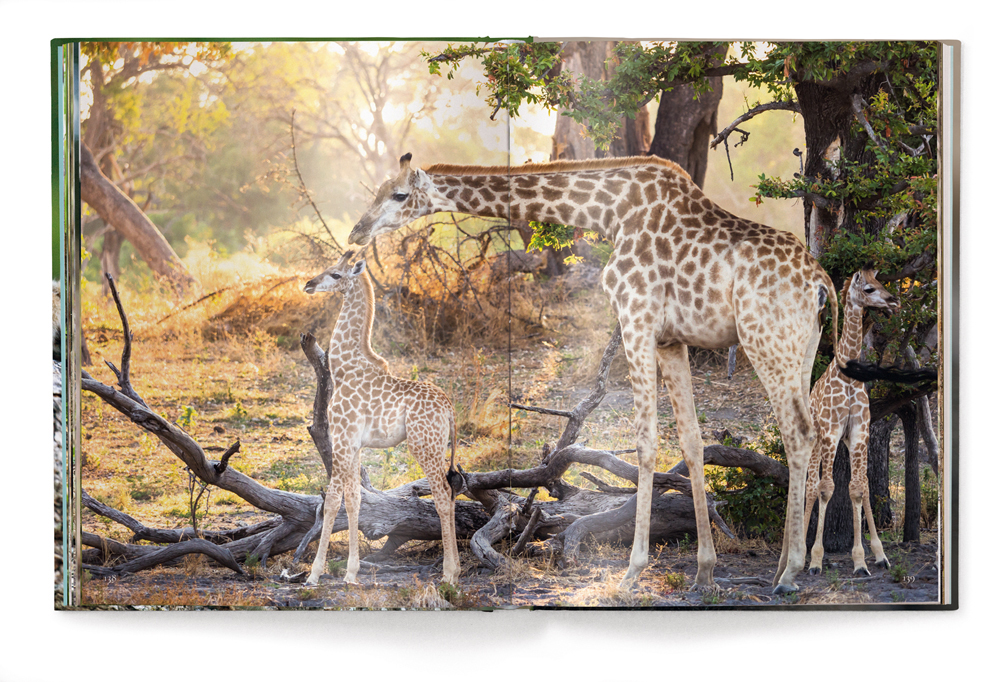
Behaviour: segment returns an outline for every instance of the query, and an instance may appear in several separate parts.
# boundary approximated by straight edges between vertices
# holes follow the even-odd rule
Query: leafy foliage
[[[706,467],[706,487],[713,491],[717,499],[725,501],[727,505],[719,507],[719,512],[733,528],[745,537],[760,537],[769,542],[781,540],[786,512],[787,490],[777,485],[775,479],[769,476],[760,476],[747,469],[732,467]],[[766,426],[760,438],[743,447],[770,457],[787,466],[784,447],[776,424],[772,422]],[[733,446],[728,438],[724,445]]]

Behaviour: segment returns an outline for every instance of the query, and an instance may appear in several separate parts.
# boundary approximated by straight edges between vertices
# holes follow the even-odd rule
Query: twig
[[[719,143],[727,139],[732,132],[737,131],[740,124],[764,112],[774,110],[786,110],[801,113],[800,107],[798,101],[776,101],[754,107],[740,116],[718,134],[710,143],[710,148],[714,149]],[[745,136],[740,143],[744,142],[749,134],[743,131],[739,131]]]
[[[294,120],[296,111],[293,108],[290,119],[290,130],[293,161],[294,168],[299,181],[301,195],[305,197],[311,206],[330,238],[338,254],[342,253],[343,249],[336,240],[327,224],[326,224],[318,207],[313,200],[311,193],[307,188],[302,177],[297,160],[296,144],[295,139],[295,127]]]
[[[122,323],[124,337],[120,372],[110,361],[104,361],[116,377],[124,395],[148,409],[147,405],[132,387],[130,381],[130,365],[132,333],[115,284],[114,279],[110,273],[105,273],[106,278]]]
[[[540,519],[542,511],[540,507],[535,507],[527,524],[520,536],[517,542],[511,551],[511,556],[519,556],[524,553],[527,543],[532,540]]]
[[[581,472],[581,477],[593,483],[601,492],[621,494],[636,494],[636,488],[628,488],[613,486],[604,482],[596,476],[588,472]]]

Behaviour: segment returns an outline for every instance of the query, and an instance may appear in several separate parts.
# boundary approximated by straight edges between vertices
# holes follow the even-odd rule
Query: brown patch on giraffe
[[[620,195],[624,188],[625,184],[625,180],[606,180],[603,184],[607,191],[615,195]]]
[[[670,260],[672,253],[670,243],[668,238],[664,236],[657,236],[655,242],[656,254],[661,261],[666,261]]]
[[[635,263],[634,259],[630,257],[616,259],[615,263],[615,267],[624,275],[630,271],[635,267]]]
[[[542,197],[545,201],[552,202],[559,200],[563,197],[563,193],[560,189],[543,185],[541,188],[541,193]]]
[[[626,279],[632,290],[637,296],[634,300],[641,300],[638,298],[645,295],[647,287],[642,271],[638,270],[634,270]]]
[[[562,203],[554,207],[563,224],[569,224],[572,222],[572,218],[575,212],[575,206],[567,203]]]
[[[700,294],[704,291],[705,285],[705,277],[704,273],[699,273],[694,280],[693,286],[693,290],[696,294]]]
[[[654,258],[652,243],[652,238],[648,232],[642,232],[636,247],[636,251],[640,264],[647,267],[653,264]]]

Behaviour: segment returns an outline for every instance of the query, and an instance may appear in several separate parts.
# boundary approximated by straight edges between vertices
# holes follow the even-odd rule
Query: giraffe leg
[[[637,485],[637,503],[635,531],[629,566],[619,586],[624,589],[630,588],[648,563],[648,552],[653,476],[657,451],[656,414],[656,371],[653,339],[649,335],[630,332],[630,327],[623,323],[623,340],[629,365],[635,408],[635,425],[637,440],[638,476]]]
[[[860,415],[852,415],[849,443],[851,458],[851,480],[849,489],[853,507],[854,543],[852,550],[852,558],[854,565],[854,575],[870,575],[865,560],[861,522],[863,509],[865,508],[874,550],[876,543],[882,556],[876,560],[885,560],[870,509],[867,472],[868,418],[862,419]]]
[[[346,572],[344,578],[344,583],[358,584],[357,575],[360,565],[358,531],[361,494],[360,475],[360,450],[354,454],[348,475],[344,491],[345,505],[348,518],[349,542],[349,554]]]
[[[818,442],[812,452],[807,472],[804,515],[804,532],[808,533],[808,525],[819,493],[821,452],[818,452]],[[814,542],[809,572],[818,573],[822,569],[821,556],[818,564],[816,556],[816,544],[822,545],[822,536],[818,531]]]
[[[324,506],[324,516],[322,530],[318,541],[317,552],[309,576],[306,581],[307,585],[318,585],[320,575],[324,572],[332,528],[340,508],[343,483],[336,474],[329,480]]]
[[[698,538],[698,569],[695,584],[699,589],[714,585],[713,574],[716,558],[709,517],[704,483],[703,444],[694,403],[687,345],[680,344],[658,349],[659,366],[669,393],[676,423],[683,457],[688,468],[691,483]]]
[[[875,565],[880,568],[889,569],[891,565],[885,553],[876,528],[871,507],[869,487],[868,481],[866,475],[865,482],[865,489],[863,495],[863,507],[870,533],[870,542],[875,559]]]
[[[443,472],[436,472],[436,475],[428,476],[428,481],[431,487],[436,510],[440,519],[444,557],[443,581],[455,585],[459,584],[460,568],[455,528],[454,505],[451,494],[451,489]]]
[[[813,476],[812,459],[818,460],[815,476],[820,478],[820,465],[822,470],[822,476],[816,486],[816,493],[819,499],[816,534],[811,551],[809,573],[815,575],[821,573],[824,554],[824,547],[823,542],[825,523],[825,514],[835,488],[833,477],[833,462],[836,452],[837,442],[832,434],[826,433],[817,438],[810,464],[809,477]],[[811,510],[807,503],[807,511],[804,520],[807,527]]]

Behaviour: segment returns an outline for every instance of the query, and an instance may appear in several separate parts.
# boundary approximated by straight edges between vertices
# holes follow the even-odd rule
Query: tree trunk
[[[158,229],[132,200],[115,186],[99,169],[90,151],[85,145],[81,145],[81,198],[97,212],[103,220],[132,244],[157,277],[168,281],[182,291],[198,288],[198,284]]]
[[[585,127],[567,116],[559,116],[553,136],[553,149],[550,160],[579,160],[595,158],[644,155],[648,152],[650,141],[648,111],[643,107],[634,118],[622,117],[620,130],[607,151],[596,149],[593,141],[586,133]],[[618,41],[579,41],[565,43],[562,52],[563,64],[561,68],[597,80],[607,80],[617,63],[613,51]]]
[[[904,509],[903,542],[920,542],[920,523],[921,501],[919,449],[919,431],[917,421],[918,415],[912,404],[898,410],[904,433],[904,482],[905,486]]]
[[[661,92],[655,125],[655,133],[649,148],[649,153],[678,163],[692,178],[699,187],[703,187],[706,173],[709,142],[717,130],[717,112],[723,89],[722,76],[707,79],[712,89],[696,96],[694,87],[688,84],[678,85],[668,92]],[[712,51],[723,56],[727,48],[723,46]]]
[[[893,516],[889,485],[889,473],[890,441],[897,422],[897,417],[893,415],[887,418],[874,421],[870,424],[870,432],[868,448],[868,473],[870,498],[874,520],[878,528],[886,528],[891,526],[893,522]]]

